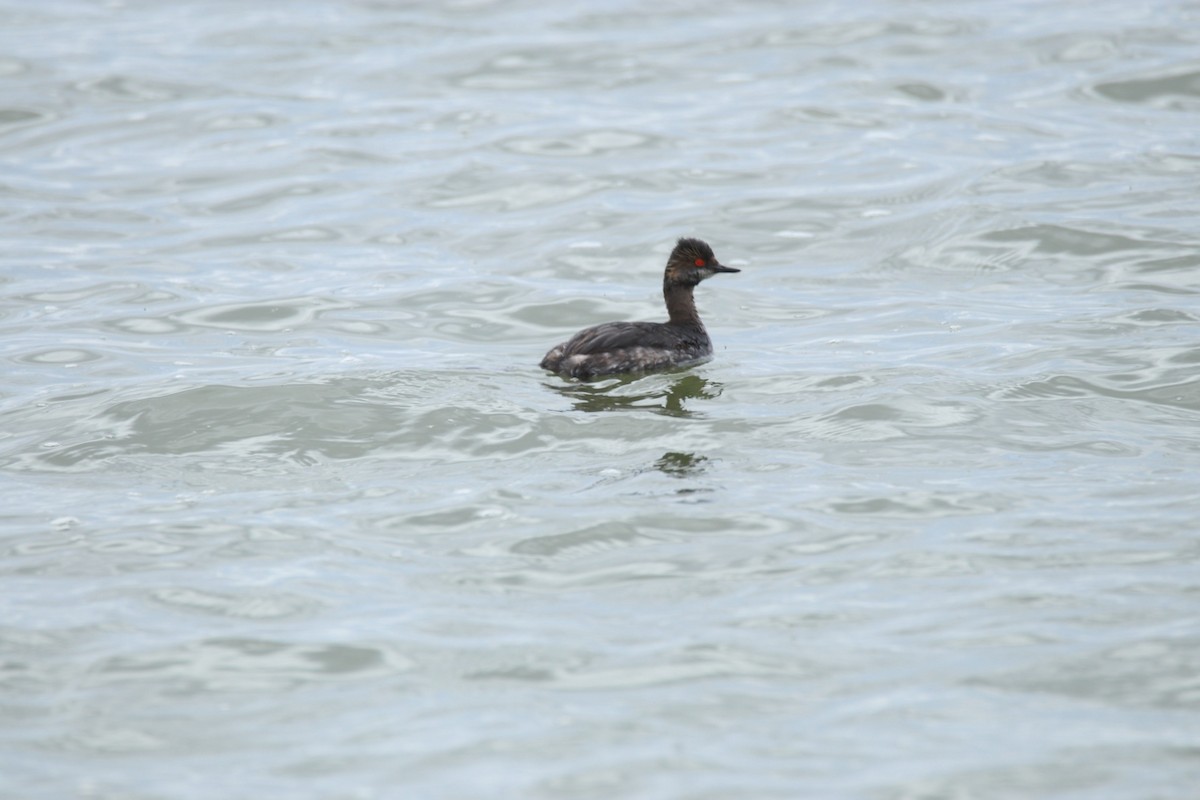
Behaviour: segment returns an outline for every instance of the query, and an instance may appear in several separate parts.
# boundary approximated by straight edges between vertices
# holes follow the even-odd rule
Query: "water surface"
[[[1178,798],[1200,786],[1199,375],[1197,223],[1200,10],[1188,2],[1068,4],[994,2],[689,4],[76,2],[0,3],[0,359],[0,574],[0,795],[27,798],[395,797],[662,798]],[[617,318],[658,318],[662,262],[679,235],[702,236],[741,274],[716,277],[697,292],[717,357],[692,370],[579,384],[540,372],[540,355],[580,327]]]

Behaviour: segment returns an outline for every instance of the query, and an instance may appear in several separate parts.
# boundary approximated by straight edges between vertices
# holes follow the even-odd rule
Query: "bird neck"
[[[670,323],[685,326],[703,327],[695,305],[693,294],[695,284],[684,284],[664,282],[663,292]]]

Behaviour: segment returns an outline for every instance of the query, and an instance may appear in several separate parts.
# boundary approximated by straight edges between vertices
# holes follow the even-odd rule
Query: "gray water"
[[[0,487],[0,796],[7,798],[1074,798],[1188,798],[1200,792],[1200,235],[1200,5],[1193,2],[628,3],[110,2],[0,2]],[[661,318],[661,265],[678,235],[703,236],[741,274],[716,276],[697,292],[717,352],[710,364],[671,373],[578,384],[539,371],[540,355],[580,327],[615,318]]]

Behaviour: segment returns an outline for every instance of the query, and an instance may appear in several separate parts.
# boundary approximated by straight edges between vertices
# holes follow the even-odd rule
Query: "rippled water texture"
[[[1200,483],[1200,194],[1200,7],[1191,2],[632,3],[0,2],[0,487],[0,796],[18,798],[788,798],[1184,798],[1200,787]],[[697,295],[718,352],[711,363],[685,371],[579,385],[536,368],[546,349],[581,327],[614,318],[659,318],[661,265],[679,235],[703,236],[741,274],[716,276]]]

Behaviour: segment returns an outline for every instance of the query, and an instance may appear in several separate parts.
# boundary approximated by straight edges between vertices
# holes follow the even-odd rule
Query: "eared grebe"
[[[712,342],[698,315],[693,297],[694,286],[716,273],[737,273],[741,270],[720,265],[708,243],[692,238],[680,238],[668,259],[663,278],[663,292],[669,318],[666,323],[644,322],[609,322],[582,330],[569,340],[551,349],[539,364],[542,368],[584,380],[597,376],[617,373],[646,371],[698,363],[712,357]]]

